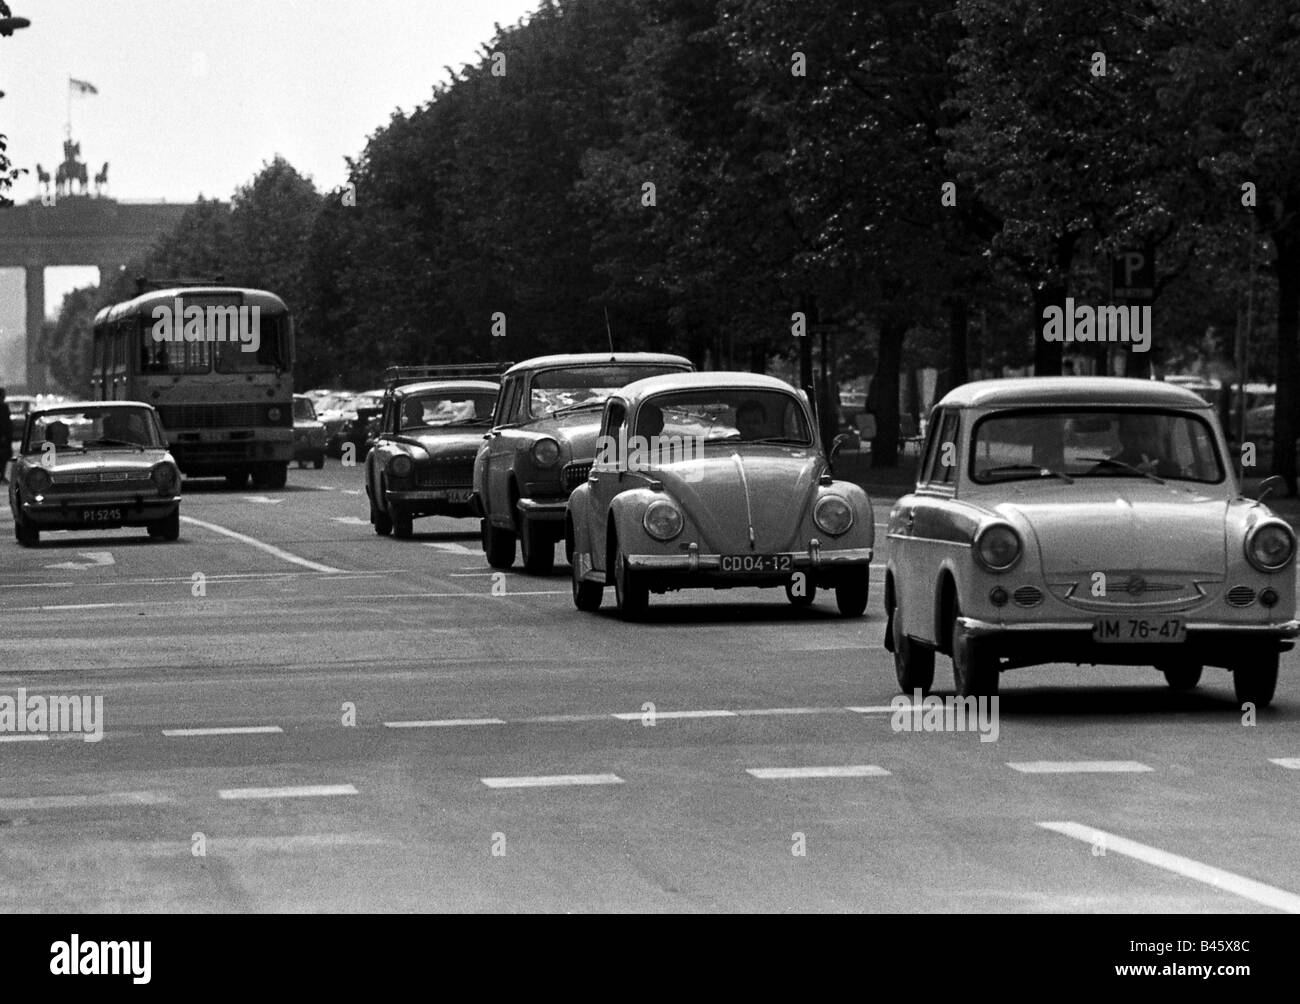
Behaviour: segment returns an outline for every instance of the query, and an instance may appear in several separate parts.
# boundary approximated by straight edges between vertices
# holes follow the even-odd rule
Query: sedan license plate
[[[80,520],[84,523],[109,523],[120,522],[122,518],[121,508],[101,508],[93,509],[87,508],[80,511]]]
[[[720,559],[720,570],[725,573],[775,573],[790,572],[794,570],[792,554],[751,555],[722,555]]]
[[[1100,643],[1181,643],[1186,641],[1186,623],[1178,618],[1111,617],[1099,619],[1094,623],[1093,640]]]

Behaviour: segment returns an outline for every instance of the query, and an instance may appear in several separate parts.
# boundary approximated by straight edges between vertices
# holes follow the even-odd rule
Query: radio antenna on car
[[[608,308],[604,307],[604,315],[611,355],[611,362],[615,361],[615,351],[614,346],[608,313]]]

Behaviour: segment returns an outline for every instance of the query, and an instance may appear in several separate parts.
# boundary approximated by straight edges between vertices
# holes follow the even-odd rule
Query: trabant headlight
[[[1005,571],[1014,566],[1021,556],[1022,544],[1019,536],[1011,526],[1004,524],[993,524],[984,528],[977,536],[974,543],[974,552],[977,559],[984,568],[990,571],[999,572]]]
[[[50,474],[43,467],[32,467],[26,474],[24,479],[27,490],[35,495],[43,494],[48,490],[52,482]]]
[[[1293,558],[1295,551],[1295,537],[1289,527],[1279,522],[1265,522],[1255,527],[1247,536],[1245,543],[1245,554],[1252,565],[1259,570],[1267,572],[1276,571],[1286,566]]]
[[[816,525],[824,532],[832,536],[838,536],[848,531],[853,524],[853,510],[846,500],[836,495],[825,495],[817,502],[813,514]]]
[[[173,465],[165,462],[160,462],[151,469],[150,477],[157,490],[161,493],[170,493],[175,491],[178,483],[178,471]]]
[[[544,438],[535,443],[531,451],[532,459],[537,466],[544,468],[553,466],[558,460],[560,456],[560,447],[556,439]]]
[[[410,456],[403,454],[396,454],[389,461],[387,465],[387,471],[391,477],[403,479],[410,477],[414,470],[414,463]]]
[[[676,505],[669,501],[660,499],[652,502],[646,509],[643,519],[643,527],[653,537],[662,541],[669,541],[681,532],[684,522],[683,515]]]

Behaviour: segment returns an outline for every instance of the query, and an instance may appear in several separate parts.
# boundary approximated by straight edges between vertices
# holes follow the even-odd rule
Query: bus
[[[241,488],[250,477],[255,487],[284,488],[293,454],[293,321],[283,301],[268,291],[215,285],[189,286],[147,290],[144,283],[138,297],[101,309],[93,323],[92,387],[95,400],[138,400],[156,407],[167,435],[170,451],[184,474],[191,477],[225,477],[230,487]]]

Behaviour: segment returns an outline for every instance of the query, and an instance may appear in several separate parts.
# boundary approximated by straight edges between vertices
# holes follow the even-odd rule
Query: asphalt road
[[[142,531],[45,535],[41,549],[23,550],[13,541],[7,508],[0,518],[0,693],[102,696],[103,738],[0,736],[0,911],[841,911],[1300,912],[1300,659],[1288,653],[1275,706],[1245,726],[1226,672],[1209,669],[1198,692],[1174,694],[1155,670],[1051,666],[1004,675],[996,742],[971,732],[894,731],[888,707],[897,690],[883,638],[879,567],[865,619],[841,620],[830,596],[798,611],[777,591],[688,592],[653,598],[648,623],[625,625],[612,612],[612,594],[598,616],[574,610],[563,560],[548,579],[512,572],[494,583],[471,521],[422,520],[412,541],[377,538],[368,526],[359,470],[330,461],[323,471],[292,469],[287,490],[230,492],[219,482],[187,482],[180,542],[150,542]],[[938,680],[951,693],[949,660],[939,657]]]

